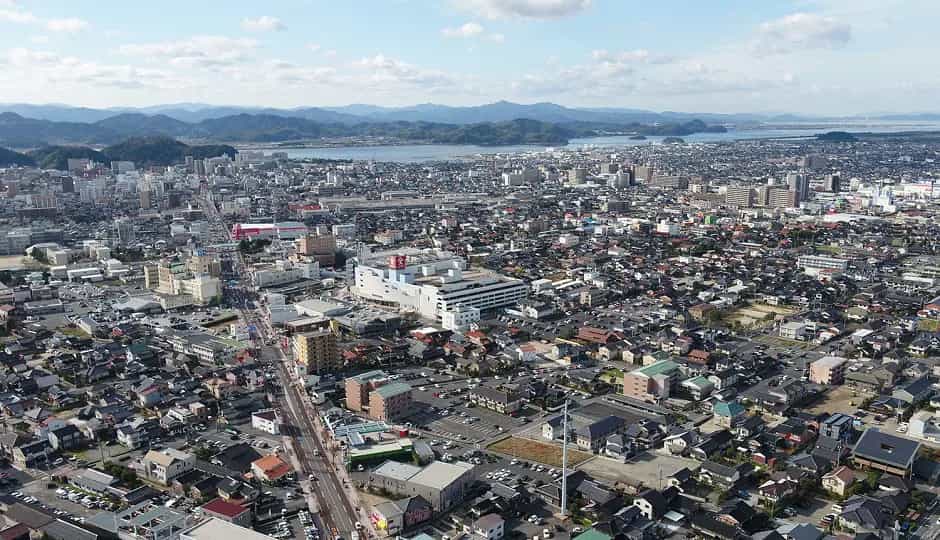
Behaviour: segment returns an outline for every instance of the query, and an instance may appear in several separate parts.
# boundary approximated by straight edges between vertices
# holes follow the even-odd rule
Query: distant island
[[[819,134],[815,137],[818,141],[827,142],[854,142],[858,140],[857,137],[850,133],[843,131],[830,131],[830,132]]]
[[[684,139],[683,139],[679,137],[669,136],[671,137],[666,137],[662,140],[662,144],[681,144],[685,143]]]
[[[630,140],[647,140],[647,137],[643,135],[634,135],[629,137]]]

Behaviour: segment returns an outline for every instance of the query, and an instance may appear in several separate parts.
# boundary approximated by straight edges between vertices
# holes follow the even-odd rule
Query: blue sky
[[[940,85],[934,25],[940,18],[940,2],[915,0],[375,0],[214,1],[0,0],[0,102],[61,103],[89,106],[136,106],[183,102],[284,107],[355,104],[406,105],[429,102],[462,105],[486,103],[502,99],[527,103],[546,100],[571,106],[620,107],[701,112],[785,112],[841,114],[892,111],[937,111],[935,96]]]

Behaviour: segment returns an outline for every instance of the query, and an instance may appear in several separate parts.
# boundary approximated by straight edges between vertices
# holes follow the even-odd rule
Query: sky
[[[56,103],[94,107],[143,106],[173,103],[280,107],[335,106],[358,103],[398,107],[422,103],[474,105],[503,100],[526,103],[548,101],[574,107],[607,107],[696,112],[804,113],[828,115],[939,111],[940,67],[936,21],[940,20],[938,0],[269,0],[158,0],[0,0],[0,103]]]

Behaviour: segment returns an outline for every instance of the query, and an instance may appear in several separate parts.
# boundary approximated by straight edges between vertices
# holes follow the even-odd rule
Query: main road
[[[356,530],[357,516],[361,512],[352,499],[352,490],[345,479],[340,479],[340,468],[344,466],[332,453],[328,442],[323,442],[327,435],[316,427],[315,411],[297,386],[289,368],[289,360],[274,340],[277,336],[270,327],[267,320],[255,310],[248,307],[240,285],[228,291],[235,296],[237,308],[246,324],[252,326],[260,343],[260,361],[277,365],[279,379],[284,392],[279,397],[281,414],[295,430],[291,434],[293,450],[311,491],[318,508],[310,508],[319,514],[324,536],[350,538]],[[214,204],[204,196],[199,196],[199,204],[213,228],[225,234],[224,241],[234,241]],[[242,284],[248,278],[243,258],[240,252],[236,252],[232,262],[235,275]]]

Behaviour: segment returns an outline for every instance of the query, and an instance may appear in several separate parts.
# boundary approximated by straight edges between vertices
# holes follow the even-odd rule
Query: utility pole
[[[563,411],[563,438],[562,461],[562,474],[561,497],[561,516],[563,520],[567,515],[567,454],[568,432],[568,401],[566,398]]]

